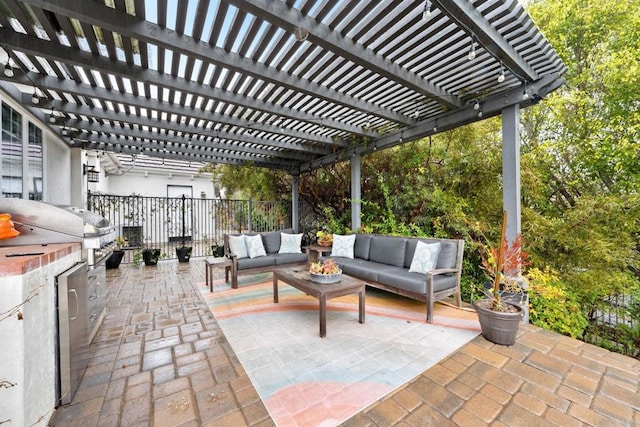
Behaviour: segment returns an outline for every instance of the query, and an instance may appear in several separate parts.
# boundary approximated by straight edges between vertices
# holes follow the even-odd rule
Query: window
[[[23,157],[22,134],[22,116],[12,108],[6,104],[2,102],[2,145],[1,149],[2,163],[2,196],[8,198],[22,198],[23,189]]]
[[[43,171],[43,153],[42,130],[32,123],[29,123],[28,157],[28,176],[30,177],[28,184],[29,199],[42,201]]]
[[[1,165],[1,177],[2,197],[9,198],[20,198],[27,197],[31,200],[43,200],[43,133],[41,129],[32,123],[28,122],[28,139],[23,141],[23,120],[22,115],[5,103],[2,103],[1,115],[2,119],[2,140],[0,149]]]

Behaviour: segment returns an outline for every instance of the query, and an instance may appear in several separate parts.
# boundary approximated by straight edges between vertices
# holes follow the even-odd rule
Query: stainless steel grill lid
[[[113,241],[115,237],[114,227],[109,224],[108,220],[97,214],[84,209],[72,207],[61,207],[35,201],[20,199],[0,199],[0,213],[7,213],[11,214],[15,227],[21,234],[15,238],[11,239],[0,240],[0,246],[7,246],[75,242],[83,242],[85,247],[94,248],[99,248]]]

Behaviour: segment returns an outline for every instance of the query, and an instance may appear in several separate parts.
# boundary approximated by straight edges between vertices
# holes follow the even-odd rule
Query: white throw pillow
[[[440,243],[430,243],[428,244],[418,240],[416,247],[410,268],[409,267],[409,272],[415,272],[424,274],[435,269],[440,249]]]
[[[281,233],[281,244],[278,253],[302,253],[301,249],[301,245],[302,233],[298,234]]]
[[[262,239],[262,238],[259,234],[254,236],[245,235],[245,240],[249,257],[254,258],[262,256],[266,256],[266,253]]]
[[[332,251],[330,255],[332,257],[337,257],[354,258],[355,234],[349,235],[340,235],[334,234],[333,237]]]
[[[245,242],[245,235],[234,236],[230,235],[229,238],[229,248],[232,254],[236,254],[238,259],[243,258],[247,258],[248,256],[247,246]]]

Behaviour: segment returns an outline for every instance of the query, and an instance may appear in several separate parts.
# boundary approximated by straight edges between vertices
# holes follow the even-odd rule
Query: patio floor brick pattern
[[[201,296],[198,287],[204,286],[204,261],[194,258],[187,264],[161,260],[157,267],[123,267],[108,271],[109,300],[107,316],[94,341],[88,368],[71,404],[58,409],[51,421],[52,426],[269,426],[274,423]],[[575,425],[624,426],[640,425],[640,361],[522,323],[515,346],[495,346],[479,336],[402,387],[345,422],[344,426],[409,426],[548,425],[571,426]]]

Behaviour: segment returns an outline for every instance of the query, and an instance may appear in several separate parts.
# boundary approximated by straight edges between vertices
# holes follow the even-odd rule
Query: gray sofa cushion
[[[426,283],[427,279],[426,275],[419,273],[409,273],[406,269],[400,268],[392,270],[386,270],[378,273],[378,282],[387,285],[424,295],[426,292]],[[453,275],[436,275],[434,278],[434,293],[442,290],[455,288],[458,279]]]
[[[284,229],[271,232],[260,233],[262,237],[266,253],[269,254],[278,253],[280,248],[281,240],[280,233],[285,233],[292,234],[294,229]]]
[[[456,242],[446,242],[441,242],[441,247],[436,266],[437,269],[446,268],[455,268],[457,260],[457,246]]]
[[[276,255],[268,255],[255,258],[243,258],[237,260],[238,270],[243,270],[253,268],[265,267],[272,266],[276,264]]]
[[[398,237],[378,236],[372,236],[370,246],[369,260],[375,262],[400,267],[404,267],[405,261],[405,252],[407,239]]]
[[[359,258],[365,260],[369,259],[370,248],[371,236],[366,234],[356,234],[354,249],[354,257]]]
[[[367,281],[377,281],[379,271],[390,268],[388,265],[377,263],[356,258],[353,259],[341,257],[333,257],[334,261],[338,264],[344,273],[361,279]]]
[[[457,259],[457,242],[453,241],[440,240],[436,239],[420,238],[421,239],[408,239],[406,249],[405,262],[404,267],[410,268],[413,258],[418,240],[422,241],[429,244],[439,242],[441,243],[440,251],[436,266],[437,269],[444,268],[455,268]]]
[[[280,265],[294,263],[302,263],[307,261],[308,257],[306,253],[284,253],[280,254],[274,255],[275,257],[276,265]]]

